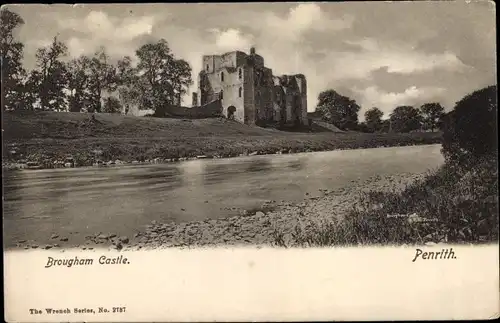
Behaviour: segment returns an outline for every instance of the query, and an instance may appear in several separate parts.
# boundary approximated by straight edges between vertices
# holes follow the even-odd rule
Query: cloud
[[[372,52],[374,52],[378,50],[379,46],[376,40],[371,38],[364,38],[360,40],[346,40],[343,42],[354,47],[355,48],[357,48]]]
[[[139,37],[143,35],[151,35],[153,27],[155,23],[155,18],[151,16],[147,16],[143,17],[140,17],[137,19],[130,18],[124,19],[121,25],[116,29],[115,36],[120,39],[125,40],[130,40]]]
[[[108,37],[114,34],[114,25],[109,18],[107,14],[101,11],[91,11],[83,21],[83,27],[93,34],[96,34],[96,36],[103,36]]]
[[[62,29],[71,29],[78,32],[91,35],[96,39],[103,40],[129,41],[142,35],[148,35],[152,33],[152,30],[155,23],[155,17],[151,16],[127,17],[123,18],[111,17],[103,11],[91,11],[83,20],[72,17],[59,19],[58,21],[59,25]]]
[[[386,68],[388,73],[394,73],[407,74],[427,72],[438,69],[458,71],[462,71],[468,68],[455,54],[449,51],[442,53],[433,53],[431,54],[417,51],[410,47],[397,43],[386,43],[382,45],[374,39],[365,39],[355,41],[345,41],[345,43],[353,46],[359,50],[332,53],[324,59],[333,62],[332,74],[335,79],[364,78],[370,78],[372,72],[381,68]]]
[[[412,86],[406,89],[402,92],[386,92],[375,86],[370,86],[363,89],[354,88],[353,92],[359,96],[359,102],[362,107],[360,114],[362,120],[364,117],[364,112],[372,107],[377,107],[384,112],[384,116],[388,117],[392,110],[398,106],[406,105],[415,106],[419,106],[424,103],[432,101],[440,96],[445,92],[445,88],[438,88]]]
[[[84,54],[88,51],[89,47],[85,45],[86,42],[79,39],[80,38],[73,37],[69,39],[67,43],[68,49],[69,52],[72,57],[78,57]]]
[[[321,7],[317,4],[309,3],[307,4],[300,4],[290,9],[287,15],[283,18],[272,12],[268,12],[263,20],[257,25],[277,38],[295,41],[300,41],[302,36],[308,32],[314,31],[318,32],[337,31],[350,28],[353,22],[352,16],[346,16],[339,19],[335,19],[328,16],[323,13]]]
[[[215,28],[210,30],[215,36],[215,44],[217,49],[230,51],[235,50],[242,50],[247,51],[251,46],[254,38],[250,35],[244,35],[240,30],[232,28],[225,30],[220,30]]]
[[[71,56],[76,57],[83,54],[88,54],[92,53],[101,46],[105,46],[110,54],[121,55],[119,54],[131,55],[135,49],[133,48],[134,43],[138,38],[151,35],[156,21],[156,17],[150,16],[128,17],[123,18],[111,17],[103,11],[91,11],[82,19],[75,18],[73,17],[58,19],[58,23],[61,30],[69,30],[76,31],[78,35],[70,37],[68,41],[68,48]]]

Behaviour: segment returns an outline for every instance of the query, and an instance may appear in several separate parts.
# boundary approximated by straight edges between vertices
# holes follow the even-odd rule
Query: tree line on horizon
[[[417,108],[412,106],[406,105],[396,107],[390,114],[388,119],[383,119],[384,114],[378,107],[373,107],[364,113],[365,121],[359,122],[358,117],[361,107],[353,100],[336,92],[335,90],[330,89],[320,93],[318,97],[318,104],[316,110],[323,120],[334,125],[342,130],[350,130],[366,132],[398,132],[405,133],[418,130],[430,131],[434,131],[441,128],[445,111],[443,106],[437,102],[426,103]]]
[[[36,65],[30,72],[23,67],[24,44],[14,39],[14,31],[23,25],[24,21],[18,14],[7,9],[1,9],[1,48],[2,70],[1,76],[2,110],[30,110],[37,109],[48,111],[127,113],[130,107],[137,106],[141,109],[155,110],[164,105],[180,103],[182,97],[192,84],[191,67],[185,60],[176,58],[172,52],[167,41],[162,39],[154,43],[148,43],[141,46],[135,51],[135,65],[131,56],[126,56],[113,63],[104,46],[100,48],[94,53],[70,59],[67,46],[55,36],[50,45],[36,49]]]

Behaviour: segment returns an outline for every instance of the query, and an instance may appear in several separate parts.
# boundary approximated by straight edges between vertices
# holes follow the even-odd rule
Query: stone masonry
[[[301,74],[291,75],[273,76],[272,69],[265,66],[263,57],[255,53],[255,48],[251,48],[250,55],[240,51],[229,52],[221,55],[203,55],[203,69],[199,74],[199,79],[197,92],[193,93],[193,106],[200,106],[221,98],[224,116],[246,124],[258,124],[271,123],[303,125],[308,124],[307,111],[307,86],[305,76]]]

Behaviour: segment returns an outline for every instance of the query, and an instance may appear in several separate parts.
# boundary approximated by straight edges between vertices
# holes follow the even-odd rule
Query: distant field
[[[61,160],[70,155],[74,157],[79,166],[91,165],[96,158],[105,161],[117,159],[128,162],[135,160],[140,161],[156,158],[171,159],[203,155],[210,156],[229,157],[249,153],[267,154],[280,152],[284,153],[392,146],[439,143],[442,136],[438,133],[386,134],[369,134],[350,132],[345,133],[331,132],[316,126],[316,132],[291,132],[245,125],[225,119],[173,119],[142,117],[106,114],[95,114],[95,119],[91,119],[92,114],[78,113],[36,112],[4,112],[2,119],[4,153],[3,162],[15,162],[21,160],[36,161],[49,168],[54,160]],[[94,151],[101,151],[98,155]]]

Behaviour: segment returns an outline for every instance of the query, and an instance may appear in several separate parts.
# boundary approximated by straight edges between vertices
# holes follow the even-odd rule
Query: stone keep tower
[[[270,68],[265,67],[264,58],[256,53],[255,48],[251,47],[249,55],[240,51],[235,51],[219,55],[206,55],[202,57],[203,70],[199,73],[198,94],[193,93],[193,106],[195,98],[198,105],[203,105],[218,99],[222,100],[223,112],[225,117],[247,124],[255,124],[275,122],[290,123],[302,122],[307,124],[307,94],[305,78],[302,74],[285,78],[295,80],[286,84],[277,83]],[[286,114],[280,110],[287,109],[288,105],[288,117],[282,118]],[[280,104],[275,103],[279,98]],[[276,92],[281,92],[278,96]]]

